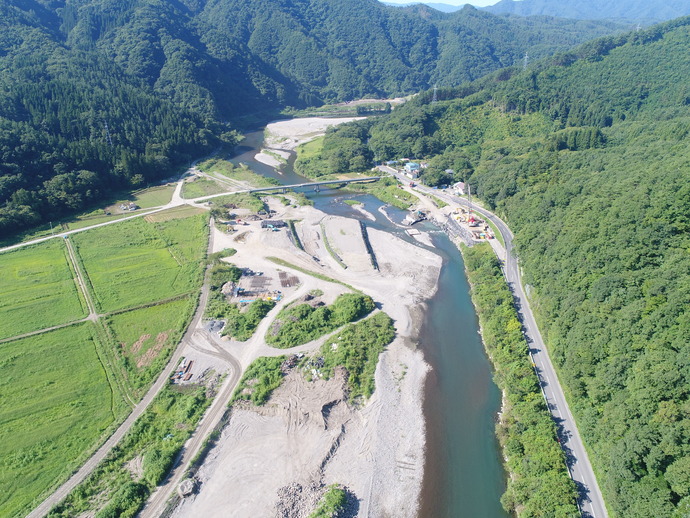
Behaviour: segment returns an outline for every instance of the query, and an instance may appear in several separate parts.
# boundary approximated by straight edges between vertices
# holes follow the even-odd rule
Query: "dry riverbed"
[[[362,119],[362,117],[335,118],[308,117],[310,118],[298,118],[290,120],[284,120],[271,123],[267,126],[265,131],[266,135],[264,147],[255,157],[256,160],[272,167],[279,167],[288,160],[290,156],[299,145],[310,141],[325,134],[326,130],[331,127],[344,123]]]
[[[349,289],[269,261],[268,257],[278,257],[301,268],[341,281],[371,296],[381,309],[394,318],[397,336],[380,357],[375,377],[377,387],[372,397],[361,406],[349,405],[345,391],[345,375],[342,371],[331,380],[307,381],[299,369],[289,370],[280,387],[263,407],[243,406],[236,408],[218,443],[199,472],[200,487],[197,493],[185,499],[173,516],[308,517],[326,486],[337,482],[347,488],[350,496],[349,516],[415,516],[424,468],[425,427],[422,411],[423,386],[428,367],[415,343],[422,320],[425,300],[434,294],[441,265],[440,256],[384,232],[369,229],[369,236],[380,270],[373,269],[356,220],[326,215],[311,207],[288,207],[273,202],[270,207],[279,212],[272,219],[294,219],[305,252],[297,248],[288,237],[288,231],[261,230],[259,222],[253,222],[233,235],[215,231],[215,248],[236,248],[231,262],[276,277],[282,272],[299,278],[300,284],[285,291],[283,305],[318,287],[329,300]],[[239,343],[228,343],[227,348],[245,367],[255,355],[291,353],[271,349],[262,343],[253,357]],[[317,350],[325,339],[298,348],[306,353]],[[331,252],[337,253],[346,269],[334,258]],[[330,252],[325,245],[324,234],[328,240]]]

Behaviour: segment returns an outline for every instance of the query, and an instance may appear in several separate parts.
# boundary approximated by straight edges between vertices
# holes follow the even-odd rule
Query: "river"
[[[425,388],[424,412],[427,425],[427,444],[425,472],[420,505],[420,518],[505,518],[509,516],[501,507],[499,499],[505,488],[505,475],[502,467],[499,448],[494,431],[496,417],[500,407],[500,392],[493,382],[491,366],[481,343],[477,318],[470,298],[461,255],[447,236],[427,222],[425,229],[432,232],[435,249],[444,259],[439,281],[439,289],[429,302],[420,337],[420,343],[426,360],[432,367]],[[380,212],[382,202],[370,195],[347,194],[340,190],[325,189],[318,193],[306,192],[317,208],[325,213],[363,219],[363,214],[342,202],[346,199],[356,199],[363,202],[364,208],[377,219],[369,225],[415,242]],[[294,173],[291,159],[281,172],[254,160],[254,155],[260,150],[263,140],[263,131],[248,133],[231,161],[246,163],[257,173],[275,178],[283,184],[295,184],[311,181]],[[384,211],[396,222],[402,221],[405,212],[387,206]]]

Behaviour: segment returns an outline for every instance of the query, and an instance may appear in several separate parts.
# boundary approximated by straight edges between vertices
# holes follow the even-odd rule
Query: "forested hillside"
[[[234,141],[237,117],[251,115],[260,120],[286,106],[299,107],[371,95],[384,96],[413,93],[432,84],[453,85],[518,61],[526,50],[536,57],[561,50],[595,36],[614,31],[615,25],[550,19],[529,20],[500,17],[468,8],[449,16],[423,7],[401,9],[383,6],[374,0],[251,0],[179,0],[0,0],[0,195],[0,237],[78,211],[102,199],[106,192],[140,185],[171,175],[171,167],[207,153],[221,143]]]
[[[430,166],[422,178],[430,184],[465,179],[488,205],[505,217],[515,233],[519,256],[549,349],[591,455],[612,518],[682,518],[690,513],[690,189],[690,88],[686,80],[690,75],[690,18],[684,18],[648,30],[600,40],[523,70],[502,71],[471,85],[442,93],[447,99],[432,105],[429,93],[376,121],[336,130],[328,135],[323,149],[333,150],[333,142],[340,141],[348,166],[373,154],[380,160],[409,156],[428,159]]]

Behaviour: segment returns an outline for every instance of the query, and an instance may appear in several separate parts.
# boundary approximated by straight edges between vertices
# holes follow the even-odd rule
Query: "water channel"
[[[424,411],[427,427],[427,444],[425,473],[420,505],[419,518],[507,518],[508,514],[502,509],[499,500],[505,485],[498,444],[494,433],[495,419],[500,406],[500,394],[492,379],[491,367],[483,348],[460,253],[450,240],[428,223],[426,229],[432,232],[435,249],[444,259],[437,292],[430,301],[419,341],[426,360],[432,367],[425,389]],[[323,190],[319,193],[305,192],[317,208],[325,213],[361,219],[365,216],[342,201],[346,199],[358,199],[377,220],[366,223],[417,244],[378,210],[383,203],[371,195],[347,194],[340,190]],[[263,143],[263,131],[248,133],[231,161],[246,163],[257,173],[275,178],[283,184],[295,184],[311,181],[294,173],[291,160],[280,172],[253,159]],[[388,206],[385,211],[393,221],[400,222],[404,217],[404,212]]]

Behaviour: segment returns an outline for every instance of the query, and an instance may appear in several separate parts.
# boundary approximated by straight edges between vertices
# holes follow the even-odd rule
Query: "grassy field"
[[[199,164],[198,167],[201,171],[211,174],[218,173],[229,179],[246,183],[255,187],[265,187],[278,184],[277,180],[260,175],[252,171],[250,168],[243,164],[236,166],[230,161],[219,159],[211,159]]]
[[[298,156],[302,159],[306,159],[320,156],[323,149],[324,139],[323,135],[310,141],[299,145],[297,149]]]
[[[57,235],[62,231],[78,229],[97,224],[120,219],[137,213],[127,212],[123,214],[106,214],[103,208],[98,208],[77,216],[54,221],[4,239],[0,240],[0,246],[8,246],[16,243],[28,241],[48,236],[52,234]],[[137,191],[128,195],[123,194],[116,194],[118,197],[122,195],[121,200],[110,204],[109,207],[117,207],[126,201],[133,201],[143,209],[164,205],[170,201],[175,187],[174,185],[165,185]]]
[[[115,202],[108,206],[105,211],[100,209],[78,216],[75,219],[63,222],[61,226],[63,230],[73,230],[109,221],[120,219],[135,214],[134,212],[129,212],[121,213],[119,206],[126,203],[133,202],[142,209],[146,209],[161,206],[167,204],[171,200],[175,187],[174,183],[169,185],[158,186],[134,192],[130,195]],[[106,211],[111,213],[109,216]]]
[[[67,475],[84,460],[84,454],[95,446],[96,441],[115,419],[111,409],[113,396],[96,352],[93,323],[83,323],[37,336],[4,344],[0,348],[0,364],[3,374],[0,378],[0,391],[3,403],[0,407],[0,456],[2,463],[0,474],[0,516],[24,515],[37,497]]]
[[[123,376],[128,382],[135,398],[141,397],[168,360],[172,351],[181,338],[194,310],[196,298],[192,297],[185,297],[167,303],[121,313],[108,317],[107,321],[124,369]]]
[[[152,223],[169,221],[175,219],[181,219],[207,212],[205,209],[187,205],[177,207],[173,208],[151,214],[144,217],[145,221]]]
[[[201,282],[202,268],[208,229],[206,214],[182,219],[176,219],[158,223],[150,223],[142,219],[138,219],[107,227],[87,231],[74,236],[73,240],[93,289],[95,301],[101,312],[109,312],[166,299],[196,290]]]
[[[164,205],[171,201],[176,186],[173,182],[169,184],[156,186],[124,194],[108,206],[107,210],[114,213],[119,211],[119,205],[126,204],[133,202],[142,209],[145,209]]]
[[[202,177],[190,182],[185,182],[182,188],[182,197],[188,199],[192,199],[215,194],[218,194],[230,190],[217,182],[208,178]]]
[[[67,255],[66,247],[60,238],[43,243],[6,253],[0,255],[0,339],[19,335],[25,333],[80,319],[87,315],[86,306],[81,297],[77,288]]]
[[[388,177],[372,183],[350,184],[346,187],[348,191],[365,192],[377,197],[382,201],[403,210],[407,209],[419,200],[412,194],[398,187],[398,183],[395,179]]]
[[[238,208],[244,208],[256,212],[267,209],[267,207],[257,194],[242,193],[238,194],[234,194],[223,196],[210,200],[214,207],[220,208],[226,205],[234,205]]]

